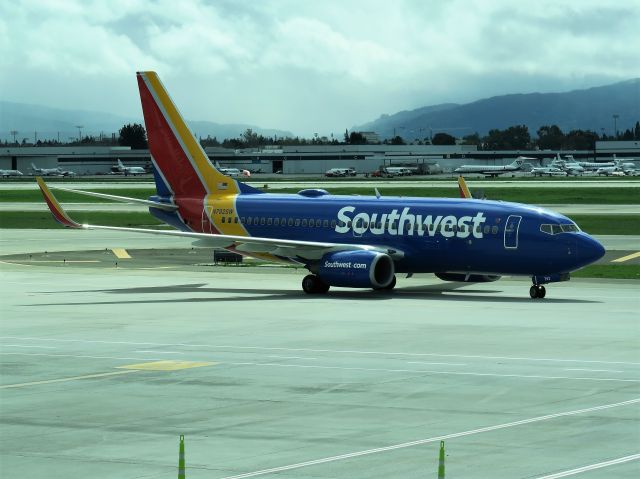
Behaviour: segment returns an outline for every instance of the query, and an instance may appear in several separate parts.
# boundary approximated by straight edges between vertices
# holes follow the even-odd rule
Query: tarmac
[[[640,478],[640,341],[638,281],[577,279],[548,286],[545,300],[530,300],[527,280],[510,279],[484,284],[443,283],[429,274],[400,279],[394,293],[332,288],[328,295],[308,296],[300,290],[304,270],[251,266],[213,266],[207,253],[168,239],[93,231],[43,230],[0,230],[0,280],[2,285],[0,335],[0,477],[164,478],[177,475],[179,434],[185,434],[187,478],[235,479],[252,477],[317,479],[437,477],[439,441],[446,441],[446,478],[553,478],[570,476]],[[639,244],[636,237],[605,237],[618,254]],[[119,247],[129,253],[130,259],[118,257]]]

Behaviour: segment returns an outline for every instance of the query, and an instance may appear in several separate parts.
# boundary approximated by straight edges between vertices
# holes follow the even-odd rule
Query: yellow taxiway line
[[[121,248],[112,248],[112,251],[117,258],[120,259],[131,259],[131,257],[126,250],[127,249]]]
[[[17,388],[35,385],[46,384],[71,381],[85,379],[98,378],[119,375],[130,373],[138,371],[137,369],[131,369],[129,370],[94,374],[64,378],[55,379],[38,381],[14,384],[4,385],[0,386],[0,389]]]
[[[640,257],[640,252],[636,252],[613,260],[611,261],[618,263],[623,262]]]

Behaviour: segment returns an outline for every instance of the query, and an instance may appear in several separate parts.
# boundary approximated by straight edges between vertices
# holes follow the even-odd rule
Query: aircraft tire
[[[537,289],[538,289],[538,292],[537,297],[541,299],[545,297],[546,295],[546,290],[544,286],[543,285],[539,285]]]
[[[302,283],[302,288],[305,293],[310,294],[325,293],[329,290],[329,286],[321,280],[318,276],[314,275],[308,275],[303,278]]]
[[[546,295],[546,290],[544,286],[542,285],[532,285],[529,290],[530,296],[533,299],[541,299],[545,297]]]

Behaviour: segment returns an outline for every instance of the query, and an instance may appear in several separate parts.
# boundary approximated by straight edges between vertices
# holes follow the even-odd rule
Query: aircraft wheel
[[[544,286],[542,285],[532,285],[530,289],[530,297],[533,299],[537,299],[537,298],[541,299],[545,297],[546,295],[546,290]]]
[[[394,275],[391,282],[387,286],[382,289],[386,290],[390,290],[389,291],[394,289],[396,285],[396,276]]]
[[[303,278],[302,283],[302,288],[305,293],[309,294],[326,293],[329,289],[329,285],[323,282],[320,278],[315,275],[308,275]]]

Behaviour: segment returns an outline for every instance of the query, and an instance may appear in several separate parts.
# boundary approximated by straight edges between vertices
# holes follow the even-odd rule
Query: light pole
[[[78,128],[79,132],[78,137],[78,141],[80,142],[82,137],[81,136],[81,131],[83,127],[82,125],[77,125],[74,127]]]
[[[16,130],[11,130],[10,132],[13,137],[13,143],[16,143],[16,136],[19,132]]]
[[[618,136],[617,127],[617,120],[619,117],[619,115],[617,114],[613,114],[614,124],[614,136],[617,141]]]

